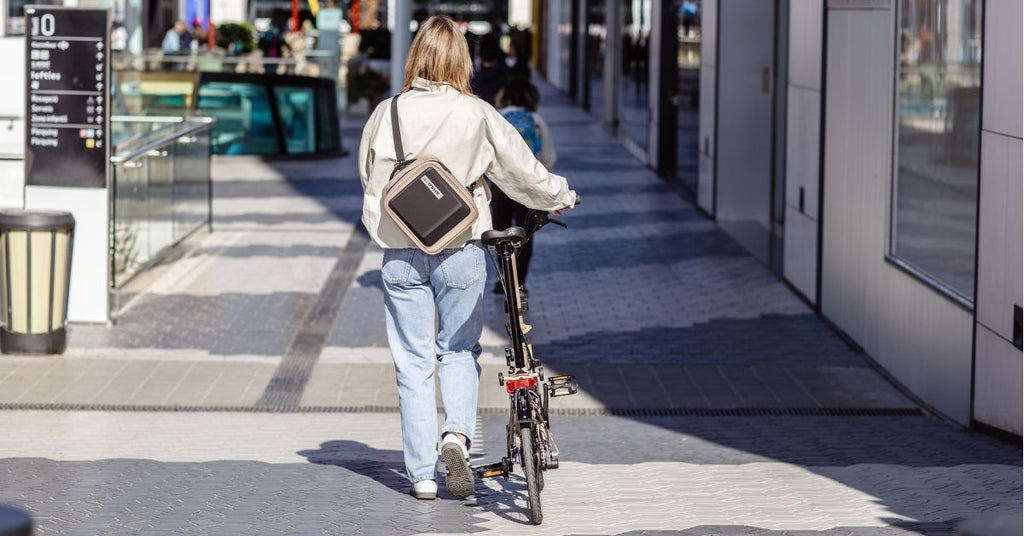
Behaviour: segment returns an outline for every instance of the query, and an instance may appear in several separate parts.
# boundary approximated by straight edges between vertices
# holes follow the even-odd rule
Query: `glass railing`
[[[111,119],[113,139],[116,144],[112,158],[111,207],[112,253],[111,263],[113,287],[120,287],[140,271],[158,261],[164,252],[193,232],[210,222],[212,191],[210,169],[211,147],[211,131],[216,121],[210,118],[152,117],[122,117]]]

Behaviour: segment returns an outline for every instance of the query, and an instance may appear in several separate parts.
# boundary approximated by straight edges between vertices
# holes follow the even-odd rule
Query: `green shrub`
[[[227,50],[229,54],[243,54],[251,52],[256,49],[256,43],[253,26],[247,22],[241,23],[224,23],[216,27],[216,42],[217,46]]]

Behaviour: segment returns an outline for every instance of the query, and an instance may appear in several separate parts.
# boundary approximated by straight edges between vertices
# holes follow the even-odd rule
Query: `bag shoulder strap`
[[[399,96],[402,94],[400,92],[392,99],[390,107],[391,120],[396,158],[396,165],[400,168],[404,166],[406,162],[401,136],[397,105]]]
[[[395,170],[392,176],[407,165],[409,162],[405,159],[405,155],[401,137],[400,128],[397,105],[398,99],[401,94],[400,92],[391,101],[390,109],[393,137],[395,147],[396,161]],[[482,177],[469,186],[465,187],[472,192],[478,187],[483,185]]]

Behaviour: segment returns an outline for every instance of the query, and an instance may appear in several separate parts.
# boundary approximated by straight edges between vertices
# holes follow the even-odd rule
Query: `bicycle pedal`
[[[551,389],[550,396],[552,397],[569,396],[577,393],[579,389],[578,383],[572,375],[562,375],[560,376],[550,377],[547,379]]]
[[[475,467],[474,470],[477,478],[484,478],[503,477],[507,478],[511,470],[510,465],[504,458],[503,461],[486,465]]]

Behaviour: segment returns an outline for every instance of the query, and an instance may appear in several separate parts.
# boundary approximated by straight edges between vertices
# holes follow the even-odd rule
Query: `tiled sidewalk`
[[[397,407],[397,397],[383,323],[380,273],[381,251],[356,229],[362,203],[353,154],[342,159],[265,162],[249,158],[220,158],[215,163],[214,232],[182,258],[164,267],[155,282],[132,302],[113,327],[73,325],[68,354],[60,358],[0,357],[0,405],[25,408],[198,408]],[[584,204],[565,215],[569,229],[551,227],[538,234],[531,278],[531,341],[550,372],[577,374],[585,393],[557,401],[564,408],[801,408],[912,409],[916,407],[883,379],[815,316],[794,294],[701,213],[676,186],[663,182],[559,92],[543,85],[543,112],[552,129],[560,155],[557,168],[580,194]],[[491,381],[503,367],[504,321],[500,297],[486,296],[481,407],[503,408],[506,394]],[[355,152],[360,123],[349,120],[344,129],[346,146]]]
[[[677,187],[663,182],[559,92],[543,85],[542,111],[556,138],[559,155],[557,169],[582,196],[582,206],[565,214],[568,230],[552,226],[537,234],[534,259],[529,278],[531,338],[536,354],[551,371],[578,375],[585,394],[557,401],[566,408],[915,408],[816,317],[804,303],[701,213]],[[370,246],[302,400],[304,405],[321,406],[352,403],[346,382],[379,405],[397,405],[394,387],[375,388],[389,379],[389,360],[383,324],[375,313],[383,308],[379,267],[382,251]],[[503,367],[504,319],[501,297],[486,295],[481,407],[504,407],[505,394],[491,385]]]

